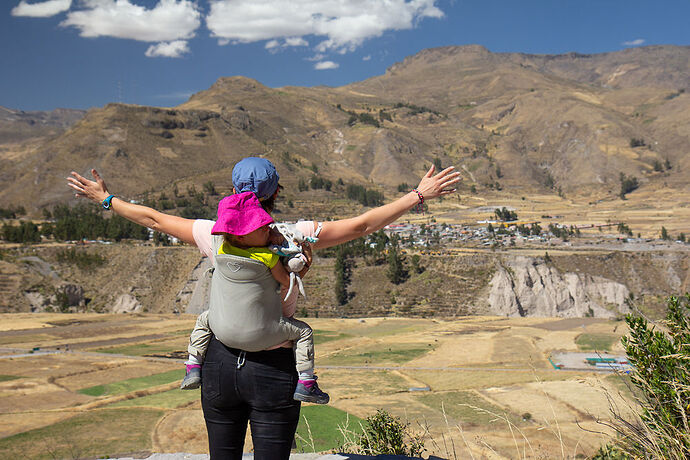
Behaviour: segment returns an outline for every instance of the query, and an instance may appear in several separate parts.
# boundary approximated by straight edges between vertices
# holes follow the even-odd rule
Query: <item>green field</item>
[[[362,420],[341,410],[328,406],[303,405],[301,409],[300,418],[296,436],[297,452],[319,452],[336,450],[343,445],[344,437],[340,434],[339,427],[347,428],[350,431],[357,432],[361,432],[360,424]]]
[[[393,364],[402,364],[425,354],[433,350],[431,346],[422,346],[418,344],[397,344],[393,345],[380,347],[371,347],[369,351],[361,352],[350,350],[336,353],[325,358],[320,364],[325,365],[357,365],[374,364],[378,365]]]
[[[156,409],[134,408],[130,409],[100,409],[81,414],[48,426],[0,439],[0,458],[9,459],[31,458],[36,459],[91,458],[102,458],[119,454],[147,451],[151,448],[151,433],[155,425],[164,412]]]
[[[126,393],[147,388],[173,382],[184,378],[184,368],[174,370],[142,377],[138,377],[102,385],[98,385],[81,389],[77,392],[90,396],[95,396],[114,395]]]
[[[330,341],[344,339],[348,338],[353,337],[352,335],[328,330],[313,330],[314,343],[318,345]]]
[[[13,380],[17,379],[22,378],[22,377],[11,375],[0,375],[0,382],[10,381]]]
[[[164,392],[118,402],[112,404],[106,407],[151,407],[165,409],[172,409],[189,404],[189,403],[200,400],[200,390],[188,390],[184,391],[177,389]]]
[[[582,333],[575,340],[576,343],[581,350],[588,351],[592,350],[601,351],[609,351],[617,340],[619,340],[619,336],[606,333]]]
[[[387,319],[376,324],[369,325],[366,322],[354,328],[348,330],[349,333],[359,335],[370,337],[382,337],[413,332],[418,332],[432,326],[423,321],[402,321],[394,319]]]

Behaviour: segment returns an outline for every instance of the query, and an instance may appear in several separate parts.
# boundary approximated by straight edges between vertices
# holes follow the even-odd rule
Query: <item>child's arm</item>
[[[273,278],[281,284],[281,286],[289,287],[290,283],[290,276],[288,272],[280,261],[273,266],[270,270]]]

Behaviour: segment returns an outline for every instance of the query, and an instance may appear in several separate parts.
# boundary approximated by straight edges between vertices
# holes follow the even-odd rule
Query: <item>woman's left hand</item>
[[[447,195],[455,192],[457,190],[453,187],[461,180],[459,172],[452,172],[456,169],[451,166],[434,175],[435,170],[435,166],[432,165],[429,170],[421,180],[417,188],[417,190],[421,193],[425,200],[433,199],[439,196]]]
[[[75,196],[79,198],[86,198],[96,203],[100,203],[109,196],[107,187],[104,181],[95,169],[91,169],[91,174],[97,181],[92,181],[73,171],[71,173],[71,177],[67,177],[68,185],[76,191]]]

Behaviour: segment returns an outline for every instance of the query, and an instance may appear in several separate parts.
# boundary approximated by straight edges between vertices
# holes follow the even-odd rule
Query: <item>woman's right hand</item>
[[[300,278],[303,278],[309,270],[313,260],[312,253],[312,246],[308,243],[304,242],[306,243],[302,243],[302,253],[306,259],[306,263],[303,269],[299,273]]]
[[[71,175],[73,177],[67,177],[68,185],[78,192],[74,195],[79,198],[86,198],[97,203],[103,202],[109,195],[106,184],[95,169],[91,169],[91,174],[97,181],[92,181],[85,178],[72,170]]]

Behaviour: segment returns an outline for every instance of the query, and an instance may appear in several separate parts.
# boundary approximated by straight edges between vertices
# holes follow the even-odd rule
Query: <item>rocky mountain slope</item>
[[[476,314],[508,316],[599,317],[618,317],[627,312],[631,302],[651,316],[660,311],[665,296],[690,290],[690,257],[687,252],[661,250],[644,253],[623,252],[577,253],[550,251],[550,257],[526,256],[520,251],[495,252],[488,250],[445,256],[422,255],[420,265],[424,267],[422,273],[411,272],[408,280],[397,286],[386,277],[386,265],[376,265],[359,258],[352,260],[349,303],[340,307],[335,299],[334,259],[317,257],[313,268],[305,281],[307,299],[299,298],[298,313],[300,317],[362,317],[395,315],[433,317],[452,317]],[[175,312],[198,313],[207,307],[208,280],[204,274],[206,267],[197,250],[189,247],[154,247],[147,245],[117,244],[75,248],[78,253],[99,254],[103,262],[85,267],[60,257],[70,246],[52,245],[36,248],[20,248],[3,252],[0,262],[0,311],[51,311],[144,312],[168,313]]]
[[[74,109],[56,109],[52,111],[29,111],[29,112],[14,110],[0,106],[0,145],[10,143],[14,143],[24,141],[28,139],[59,135],[70,126],[85,116],[86,111]]]
[[[491,53],[480,45],[427,49],[393,66],[383,75],[339,88],[269,88],[244,77],[220,78],[212,87],[191,97],[186,103],[172,109],[113,104],[92,111],[62,134],[19,144],[0,139],[0,206],[23,205],[34,213],[70,198],[63,179],[71,168],[83,173],[94,167],[106,174],[112,189],[133,198],[152,190],[157,192],[213,179],[222,192],[229,190],[229,171],[235,161],[249,154],[260,154],[276,162],[299,208],[301,201],[296,185],[300,179],[308,180],[317,170],[322,177],[362,184],[395,194],[400,183],[411,183],[434,161],[458,166],[464,175],[463,191],[473,187],[479,194],[500,188],[522,194],[556,193],[586,202],[618,195],[621,173],[638,178],[643,189],[688,193],[687,171],[690,166],[690,94],[684,90],[690,85],[690,47],[656,46],[596,55],[569,54],[557,56]],[[323,194],[322,202],[338,202],[338,194]]]

